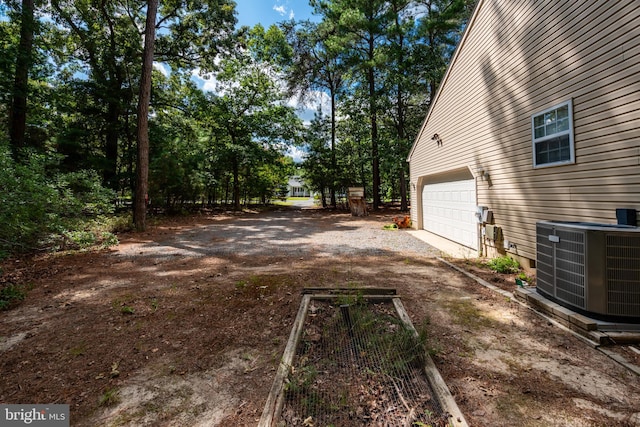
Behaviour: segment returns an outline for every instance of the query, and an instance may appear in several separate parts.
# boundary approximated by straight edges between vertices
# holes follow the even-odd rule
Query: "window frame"
[[[575,164],[574,126],[573,125],[573,107],[572,99],[568,100],[531,115],[532,158],[532,163],[534,169],[572,164]],[[568,135],[569,139],[569,145],[570,157],[569,159],[539,164],[537,163],[536,154],[536,150],[537,144],[566,135]],[[568,106],[568,129],[560,132],[556,132],[550,135],[546,135],[536,138],[536,133],[535,118],[563,107]]]

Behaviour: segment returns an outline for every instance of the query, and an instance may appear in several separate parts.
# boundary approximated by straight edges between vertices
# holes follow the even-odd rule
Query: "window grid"
[[[533,149],[534,159],[534,167],[539,167],[570,163],[574,163],[574,157],[572,119],[572,110],[571,101],[568,101],[532,116]]]

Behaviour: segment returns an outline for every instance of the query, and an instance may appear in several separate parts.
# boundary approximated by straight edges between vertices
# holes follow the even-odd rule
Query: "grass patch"
[[[454,319],[457,324],[470,328],[476,326],[489,326],[493,323],[491,319],[487,317],[469,300],[455,300],[451,301],[448,301],[444,303],[445,308],[447,309]]]
[[[117,405],[121,401],[120,390],[112,388],[108,388],[98,399],[98,405],[101,407],[108,407]]]
[[[86,343],[82,342],[82,343],[69,349],[69,355],[74,356],[81,356],[85,354],[86,352]]]
[[[123,314],[134,314],[135,312],[134,308],[130,306],[126,305],[124,305],[120,308],[120,312]]]
[[[119,311],[121,314],[130,315],[135,313],[135,309],[133,308],[132,303],[135,302],[133,296],[129,294],[124,295],[124,296],[117,298],[112,301],[111,306],[114,311]]]

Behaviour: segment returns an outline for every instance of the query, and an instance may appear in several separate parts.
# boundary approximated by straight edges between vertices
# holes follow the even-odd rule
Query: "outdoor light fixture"
[[[438,146],[441,146],[443,143],[440,137],[436,132],[431,139],[435,141],[436,141]]]
[[[476,176],[480,177],[483,180],[488,180],[490,175],[489,174],[484,168],[479,168],[477,169],[476,170]]]

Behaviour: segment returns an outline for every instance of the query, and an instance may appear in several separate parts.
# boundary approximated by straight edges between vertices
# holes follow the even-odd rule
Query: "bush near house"
[[[502,256],[497,258],[492,259],[485,264],[490,269],[499,273],[509,274],[516,273],[520,270],[520,265],[518,261],[508,256]]]

